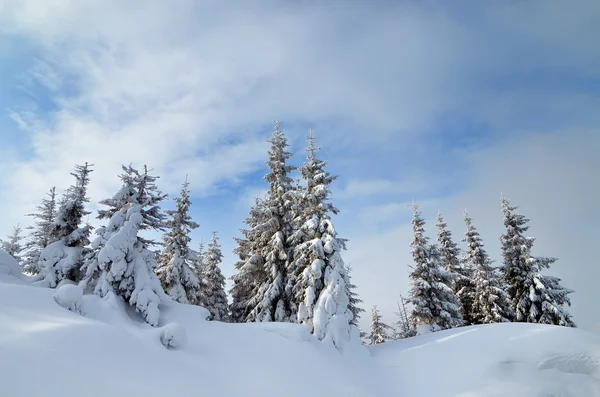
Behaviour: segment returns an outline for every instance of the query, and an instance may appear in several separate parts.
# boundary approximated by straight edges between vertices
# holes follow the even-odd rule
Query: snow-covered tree
[[[352,268],[349,263],[346,267],[346,272],[347,278],[346,285],[348,293],[349,299],[349,309],[353,316],[351,321],[351,325],[358,327],[358,321],[360,320],[361,314],[366,311],[359,306],[363,301],[359,297],[357,291],[356,293],[357,286],[352,283],[351,277]]]
[[[38,274],[40,270],[39,265],[39,259],[41,251],[45,248],[52,242],[51,237],[51,231],[56,219],[56,190],[53,186],[47,194],[48,198],[42,200],[42,204],[36,207],[37,212],[26,215],[35,218],[35,225],[26,228],[32,232],[28,235],[28,240],[25,246],[26,251],[23,259],[22,266],[23,271],[28,274]]]
[[[501,248],[503,260],[502,273],[512,307],[517,322],[543,323],[574,327],[575,325],[565,306],[570,306],[570,300],[569,295],[574,291],[561,287],[559,278],[542,275],[542,270],[548,268],[557,258],[541,257],[533,256],[531,251],[536,238],[524,236],[529,227],[526,223],[530,221],[524,216],[515,212],[519,208],[511,205],[508,199],[502,197],[501,201],[506,231],[501,237]]]
[[[204,256],[204,262],[202,274],[202,294],[204,298],[204,306],[211,314],[211,320],[220,321],[229,321],[227,296],[225,290],[225,278],[222,274],[219,266],[223,257],[218,239],[217,233],[213,232],[212,238],[208,246],[207,252]]]
[[[416,330],[414,327],[409,315],[409,311],[406,305],[406,301],[402,295],[400,295],[400,300],[397,305],[398,305],[397,320],[393,327],[393,339],[402,339],[414,336],[416,335]]]
[[[169,298],[163,290],[160,281],[154,271],[156,264],[156,253],[148,248],[156,243],[152,240],[141,237],[137,233],[149,230],[164,231],[165,216],[158,205],[167,197],[159,191],[155,184],[157,177],[149,175],[147,168],[140,172],[131,166],[123,167],[123,173],[119,176],[124,184],[113,197],[99,202],[108,208],[98,211],[98,219],[108,219],[108,225],[99,230],[99,235],[93,244],[94,251],[87,258],[85,267],[86,275],[82,283],[84,287],[94,286],[94,292],[102,297],[111,296],[121,297],[139,313],[152,326],[157,326],[160,314],[158,305]]]
[[[191,240],[189,233],[200,226],[193,221],[188,211],[191,206],[189,184],[186,180],[182,188],[180,196],[176,198],[176,209],[165,211],[170,218],[164,223],[168,230],[163,239],[163,250],[159,258],[156,272],[164,289],[171,298],[178,302],[187,304],[196,301],[200,287],[199,280],[194,271],[194,262],[190,253],[189,244]]]
[[[6,240],[0,240],[0,248],[10,255],[20,264],[22,263],[21,253],[25,247],[20,243],[24,238],[21,233],[22,229],[20,225],[16,225],[13,229],[10,235],[7,236]]]
[[[466,326],[474,323],[471,317],[473,300],[475,291],[475,285],[472,280],[473,274],[473,269],[469,267],[469,263],[461,263],[460,258],[460,250],[457,244],[453,241],[451,232],[447,229],[447,225],[442,216],[439,212],[436,225],[437,229],[437,239],[443,267],[448,272],[454,276],[451,286],[455,295],[459,298],[461,305],[460,311]]]
[[[414,326],[419,334],[460,326],[464,322],[460,313],[460,302],[452,290],[451,286],[455,276],[443,268],[439,251],[435,245],[431,245],[424,233],[424,222],[417,205],[413,204],[414,217],[412,221],[414,236],[411,246],[414,265],[410,274],[411,284],[408,301],[413,307],[411,318]]]
[[[492,266],[492,262],[484,248],[484,245],[480,235],[472,224],[472,219],[465,210],[464,214],[466,227],[465,237],[464,241],[467,247],[463,260],[464,267],[473,269],[473,277],[472,281],[475,286],[470,316],[472,324],[482,324],[502,322],[509,322],[513,317],[513,315],[508,297],[503,288],[502,280],[497,268]]]
[[[368,336],[369,344],[372,345],[384,343],[389,337],[388,332],[391,328],[387,324],[383,323],[382,318],[376,306],[373,306],[372,310],[371,317],[370,331]]]
[[[83,217],[89,214],[85,209],[85,203],[89,202],[87,195],[87,187],[90,181],[89,174],[93,172],[91,164],[86,163],[82,165],[75,165],[75,172],[70,174],[75,178],[75,183],[69,187],[63,198],[56,214],[56,218],[50,229],[50,237],[53,241],[41,251],[39,261],[40,272],[38,278],[41,284],[52,288],[56,287],[61,280],[66,279],[78,282],[82,277],[80,270],[85,254],[84,249],[89,243],[89,238],[92,228],[89,224],[83,224]]]
[[[264,222],[255,227],[257,235],[256,248],[247,262],[250,266],[263,266],[266,277],[254,290],[247,304],[252,308],[246,320],[261,322],[268,322],[272,321],[285,322],[293,321],[292,314],[294,310],[291,289],[288,285],[288,265],[290,261],[291,251],[287,241],[292,232],[289,211],[291,204],[290,193],[293,189],[289,173],[296,168],[286,164],[292,154],[286,150],[288,146],[287,138],[280,129],[279,123],[275,122],[275,129],[270,141],[271,147],[269,151],[267,164],[270,170],[264,179],[270,185],[263,204],[265,213]]]
[[[258,226],[263,224],[268,217],[264,207],[264,199],[256,197],[255,203],[249,211],[249,215],[244,222],[249,228],[240,230],[244,238],[235,238],[237,245],[233,252],[237,255],[239,259],[234,266],[237,271],[231,278],[233,281],[233,285],[230,291],[232,298],[232,302],[230,306],[231,322],[243,322],[252,321],[250,317],[250,312],[253,308],[250,303],[254,293],[265,281],[267,277],[264,265],[264,259],[259,253],[263,242],[267,237],[262,235],[263,229]]]

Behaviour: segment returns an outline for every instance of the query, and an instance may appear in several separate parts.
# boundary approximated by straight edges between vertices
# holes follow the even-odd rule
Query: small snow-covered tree
[[[294,311],[291,290],[288,286],[288,265],[290,261],[291,253],[287,240],[292,232],[292,225],[290,221],[289,210],[291,204],[289,196],[292,189],[292,180],[288,174],[296,168],[287,164],[287,160],[293,155],[287,151],[288,144],[287,139],[281,130],[279,123],[275,122],[273,135],[269,141],[271,145],[268,155],[267,164],[270,171],[264,178],[269,185],[269,189],[264,200],[265,221],[255,227],[257,232],[256,249],[246,263],[252,266],[264,266],[265,277],[252,293],[247,303],[251,308],[247,319],[251,321],[264,322],[276,321],[281,322],[289,322],[293,320],[292,313]]]
[[[472,219],[465,210],[464,215],[464,220],[467,228],[464,241],[467,247],[463,260],[464,267],[473,269],[473,281],[475,288],[470,316],[472,324],[482,324],[502,322],[509,322],[513,317],[513,315],[507,295],[503,288],[502,282],[497,268],[492,266],[492,262],[484,248],[484,245],[480,236],[472,223]]]
[[[35,225],[27,228],[30,232],[25,248],[26,251],[23,259],[22,266],[23,271],[28,274],[38,274],[40,270],[39,265],[39,259],[41,251],[45,248],[52,242],[51,237],[51,231],[56,219],[56,190],[53,186],[47,194],[48,198],[42,200],[42,204],[36,207],[37,212],[26,215],[35,218]]]
[[[98,211],[98,219],[108,219],[108,225],[100,229],[100,233],[93,245],[94,251],[87,258],[85,267],[86,275],[82,283],[84,287],[95,286],[93,291],[101,297],[112,296],[120,297],[142,315],[146,322],[153,326],[158,325],[160,313],[157,305],[168,299],[154,270],[156,266],[156,253],[148,248],[156,243],[152,240],[138,236],[139,232],[149,230],[164,231],[165,216],[158,205],[167,197],[159,191],[155,184],[157,177],[149,175],[147,166],[142,173],[130,166],[123,167],[123,173],[119,176],[124,184],[113,197],[99,202],[108,208]]]
[[[204,297],[205,307],[211,314],[211,320],[229,322],[227,295],[225,291],[225,278],[222,274],[219,266],[223,257],[218,239],[217,233],[213,232],[212,238],[208,246],[207,252],[204,257],[204,262],[202,274],[202,293]]]
[[[468,325],[473,324],[473,319],[471,318],[472,308],[475,291],[475,285],[472,280],[473,274],[473,270],[468,263],[461,263],[460,258],[460,250],[457,244],[453,241],[451,232],[447,229],[447,225],[440,212],[436,221],[437,233],[437,239],[443,267],[454,276],[451,286],[455,295],[459,298],[461,305],[460,311],[464,321],[464,325]]]
[[[349,298],[349,309],[353,316],[350,324],[354,326],[358,327],[358,321],[360,320],[361,314],[366,311],[359,306],[363,301],[359,297],[357,291],[356,293],[357,286],[352,283],[351,277],[352,268],[349,263],[346,267],[346,273],[347,279],[346,283],[347,291]]]
[[[408,301],[413,307],[411,315],[413,325],[419,334],[457,327],[464,323],[460,312],[460,302],[452,290],[451,286],[454,278],[452,274],[446,271],[442,266],[440,253],[436,246],[429,244],[428,239],[424,234],[424,226],[425,222],[422,217],[417,205],[413,204],[414,217],[412,221],[414,236],[411,246],[414,265],[410,274],[411,284]]]
[[[376,306],[373,306],[372,310],[371,317],[370,331],[368,336],[369,344],[372,345],[384,343],[389,337],[388,332],[391,328],[387,324],[383,323],[382,318]]]
[[[57,286],[60,281],[67,279],[78,282],[82,277],[80,270],[85,254],[84,249],[88,245],[92,227],[87,224],[83,225],[83,217],[89,214],[85,209],[85,203],[89,202],[87,195],[87,187],[90,181],[89,175],[92,171],[92,165],[87,163],[83,165],[75,165],[75,172],[70,174],[75,178],[75,183],[69,187],[62,200],[50,230],[50,236],[53,241],[41,251],[39,261],[40,272],[38,278],[41,284],[53,288]]]
[[[22,229],[20,225],[16,225],[13,229],[10,235],[8,235],[6,240],[0,240],[0,248],[10,255],[20,264],[22,263],[21,253],[25,247],[20,243],[24,238],[21,233]]]
[[[409,316],[409,311],[406,305],[406,301],[402,295],[400,295],[400,300],[397,305],[398,305],[397,320],[393,327],[393,339],[402,339],[414,336],[416,335],[416,331]]]
[[[508,287],[508,296],[511,301],[516,321],[520,322],[541,323],[575,327],[575,324],[566,309],[566,305],[570,306],[570,300],[569,296],[573,291],[560,286],[560,278],[546,276],[541,273],[543,269],[548,269],[557,258],[539,257],[533,256],[531,250],[536,238],[523,236],[530,226],[526,224],[530,221],[524,216],[515,212],[519,208],[511,205],[508,199],[502,197],[501,201],[506,231],[500,238],[503,261],[502,272],[504,280]]]
[[[189,184],[186,180],[182,187],[180,196],[176,198],[176,209],[165,211],[170,218],[164,223],[168,230],[163,239],[163,250],[159,258],[156,272],[164,289],[171,298],[178,302],[188,304],[196,299],[200,285],[199,280],[193,269],[194,265],[190,252],[189,244],[191,240],[189,233],[200,226],[193,221],[189,213],[189,209],[191,205]]]

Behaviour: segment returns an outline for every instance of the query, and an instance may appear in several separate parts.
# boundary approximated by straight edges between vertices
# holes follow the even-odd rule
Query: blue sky
[[[4,235],[34,207],[52,185],[67,187],[72,165],[86,161],[96,164],[90,192],[94,202],[115,192],[120,163],[147,164],[161,176],[161,188],[175,196],[187,174],[194,194],[194,217],[203,226],[194,233],[194,245],[217,229],[225,250],[224,274],[231,276],[233,240],[256,194],[263,192],[267,143],[274,119],[280,119],[290,141],[295,166],[303,162],[306,133],[312,128],[331,172],[340,176],[334,187],[334,204],[343,211],[335,220],[339,232],[350,239],[345,259],[353,265],[355,280],[367,309],[377,303],[387,321],[392,322],[398,294],[406,292],[410,247],[410,200],[421,202],[432,235],[436,211],[443,211],[458,241],[463,237],[462,210],[468,208],[491,254],[497,259],[502,222],[498,203],[501,190],[532,219],[531,234],[537,238],[536,253],[560,258],[552,271],[574,290],[572,311],[581,326],[596,330],[600,316],[594,283],[600,272],[588,248],[599,242],[595,227],[600,190],[596,182],[599,163],[600,54],[594,41],[599,35],[600,6],[595,0],[503,1],[291,2],[141,1],[7,0],[0,5],[0,204],[0,234]]]

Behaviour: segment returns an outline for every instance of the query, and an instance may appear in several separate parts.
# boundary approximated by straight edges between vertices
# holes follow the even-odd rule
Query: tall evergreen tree
[[[382,317],[379,312],[376,306],[373,306],[371,316],[370,332],[368,336],[369,344],[372,345],[384,343],[388,338],[388,330],[392,328],[382,322]]]
[[[500,238],[503,261],[502,271],[504,280],[508,287],[508,294],[517,322],[543,323],[574,327],[575,325],[565,306],[570,306],[570,299],[568,295],[574,291],[561,287],[559,278],[542,275],[541,271],[550,267],[556,260],[555,258],[533,256],[531,250],[536,238],[523,236],[530,226],[526,224],[530,221],[524,216],[515,212],[519,208],[511,205],[508,199],[502,197],[501,201],[506,231]]]
[[[291,257],[291,251],[287,241],[292,231],[289,213],[289,209],[291,205],[290,194],[292,190],[292,181],[288,174],[296,168],[286,164],[292,154],[286,150],[288,146],[287,139],[281,130],[279,123],[275,122],[275,129],[270,141],[271,147],[269,151],[267,164],[271,170],[264,178],[270,186],[264,201],[265,221],[257,226],[259,238],[257,249],[249,260],[264,267],[266,276],[253,292],[248,303],[251,309],[247,319],[251,321],[266,322],[274,321],[283,322],[293,321],[292,314],[295,310],[291,294],[291,289],[288,285],[288,267]]]
[[[86,253],[84,249],[89,243],[89,238],[92,228],[89,224],[83,224],[83,217],[89,214],[85,209],[85,203],[89,202],[87,195],[87,187],[90,181],[89,177],[93,165],[86,162],[84,165],[75,165],[75,171],[70,174],[75,178],[75,183],[69,187],[62,200],[55,219],[50,229],[50,237],[53,242],[43,249],[40,254],[39,263],[40,273],[38,278],[42,284],[52,288],[56,287],[61,280],[66,279],[78,282],[81,278],[80,270]]]
[[[16,225],[13,229],[10,235],[8,235],[6,240],[0,240],[0,248],[10,255],[20,264],[22,263],[21,253],[25,247],[20,243],[24,238],[21,233],[22,229],[20,225]]]
[[[178,302],[187,304],[196,301],[200,288],[199,280],[194,271],[194,263],[190,254],[189,244],[191,240],[189,233],[200,226],[193,221],[188,211],[191,206],[189,184],[186,180],[182,187],[180,196],[176,198],[176,209],[165,211],[170,218],[165,224],[168,230],[163,239],[163,251],[159,258],[156,272],[164,289],[171,298]]]
[[[31,232],[25,247],[25,253],[22,267],[24,272],[30,274],[38,274],[40,270],[39,265],[39,259],[41,251],[45,248],[52,242],[51,237],[51,233],[56,217],[56,190],[53,186],[47,194],[48,198],[42,200],[42,204],[36,207],[37,212],[26,215],[35,218],[35,225],[27,228]]]
[[[472,280],[473,274],[473,270],[468,263],[461,263],[460,258],[460,250],[457,244],[453,241],[451,232],[447,229],[447,225],[442,216],[439,212],[436,225],[437,229],[437,240],[443,266],[445,270],[453,275],[454,279],[451,284],[454,294],[459,298],[461,305],[460,311],[465,325],[473,324],[473,319],[471,318],[472,308],[475,291],[475,285]]]
[[[221,272],[219,265],[221,264],[223,257],[218,239],[217,233],[213,232],[212,238],[208,246],[208,249],[205,255],[202,276],[202,292],[204,297],[205,307],[211,314],[211,319],[217,321],[229,321],[227,296],[225,290],[225,279]]]
[[[464,322],[460,313],[460,302],[452,290],[451,286],[454,278],[452,274],[446,271],[442,266],[440,253],[436,246],[429,244],[428,239],[424,234],[424,222],[417,205],[413,204],[414,217],[412,221],[414,236],[411,246],[414,266],[410,275],[411,283],[410,296],[408,300],[413,306],[411,317],[413,321],[413,325],[419,334],[460,326]]]
[[[473,269],[473,282],[475,285],[474,297],[470,315],[473,324],[482,324],[502,322],[509,322],[513,317],[513,315],[508,297],[503,288],[502,281],[498,272],[498,269],[492,266],[492,262],[484,248],[482,240],[472,223],[472,219],[465,210],[464,215],[465,224],[467,228],[464,241],[467,246],[463,261],[465,267]]]
[[[160,209],[160,204],[166,197],[155,185],[156,177],[149,175],[147,166],[142,173],[130,166],[123,166],[123,173],[119,176],[124,184],[113,197],[99,202],[108,208],[98,211],[98,219],[108,219],[108,225],[100,230],[99,235],[93,245],[94,250],[87,258],[85,267],[86,275],[82,283],[84,287],[94,286],[94,292],[102,297],[111,296],[122,298],[139,313],[152,326],[158,325],[160,314],[158,304],[169,299],[163,290],[160,281],[154,271],[156,264],[156,253],[148,248],[157,243],[152,240],[141,237],[137,233],[148,230],[164,231],[165,216]]]

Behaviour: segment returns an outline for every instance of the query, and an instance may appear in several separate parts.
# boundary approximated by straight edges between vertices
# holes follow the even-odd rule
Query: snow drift
[[[207,321],[208,311],[200,307],[175,303],[163,304],[159,326],[150,328],[132,308],[113,295],[102,298],[91,295],[81,295],[77,286],[66,284],[55,290],[32,286],[16,272],[15,264],[0,251],[0,395],[13,396],[187,396],[316,396],[373,397],[389,396],[426,397],[453,396],[458,397],[515,396],[600,396],[600,336],[571,328],[525,324],[501,324],[460,328],[356,350],[344,356],[330,345],[317,341],[302,325],[271,323],[230,324]]]

